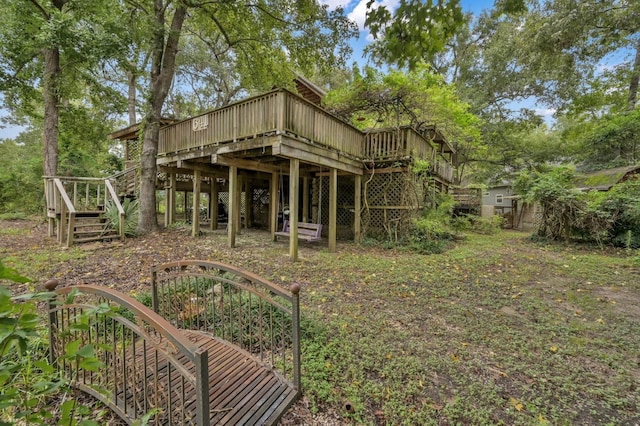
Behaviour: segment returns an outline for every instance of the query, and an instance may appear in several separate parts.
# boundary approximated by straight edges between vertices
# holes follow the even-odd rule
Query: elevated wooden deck
[[[378,162],[417,159],[428,160],[433,166],[431,171],[445,182],[451,182],[454,173],[450,163],[455,152],[436,130],[420,133],[408,127],[363,132],[327,112],[319,106],[283,89],[279,89],[161,128],[158,155],[158,164],[166,168],[182,169],[199,168],[203,171],[215,173],[215,165],[227,167],[231,164],[259,171],[274,172],[288,169],[289,159],[297,158],[312,171],[321,168],[334,168],[346,173],[363,175],[363,162]]]
[[[55,281],[47,282],[47,289],[56,293],[49,306],[51,363],[59,368],[72,385],[102,401],[130,425],[151,413],[151,425],[274,425],[300,394],[300,369],[298,284],[287,291],[249,272],[219,263],[200,261],[182,261],[157,266],[153,270],[152,288],[153,310],[110,288],[87,285],[58,288]]]

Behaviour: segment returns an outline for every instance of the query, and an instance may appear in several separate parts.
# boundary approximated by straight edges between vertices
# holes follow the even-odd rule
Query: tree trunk
[[[141,177],[139,215],[137,231],[141,234],[149,233],[157,231],[158,227],[156,212],[156,184],[157,169],[156,158],[158,150],[160,121],[163,106],[175,73],[175,62],[178,49],[178,44],[183,24],[187,15],[187,7],[181,4],[177,4],[165,44],[165,13],[168,13],[161,0],[154,0],[155,22],[152,62],[150,75],[151,89],[149,97],[150,110],[146,117],[141,158]]]
[[[44,166],[44,172],[45,176],[55,176],[57,173],[58,161],[58,143],[60,92],[58,87],[61,73],[60,64],[60,55],[58,47],[43,50],[45,65],[43,80],[44,114],[43,148]]]
[[[46,48],[42,51],[44,58],[43,93],[44,102],[43,161],[43,167],[45,176],[54,176],[57,174],[58,162],[58,150],[60,98],[60,89],[59,85],[62,72],[60,66],[60,53],[58,45],[50,48]],[[53,0],[51,4],[61,12],[67,0]],[[48,21],[52,18],[45,10],[40,8],[43,17]]]
[[[141,178],[140,187],[139,210],[138,232],[142,234],[157,231],[158,227],[156,212],[156,184],[157,170],[156,159],[158,147],[159,129],[159,114],[157,118],[153,117],[155,115],[152,111],[147,118],[144,129],[143,144],[140,161],[141,161]]]
[[[640,39],[636,45],[636,53],[632,71],[631,82],[630,80],[628,99],[628,109],[631,110],[635,109],[637,98],[637,94],[640,81]]]
[[[136,113],[136,75],[131,71],[127,71],[128,85],[128,105],[129,125],[133,125],[137,122]]]

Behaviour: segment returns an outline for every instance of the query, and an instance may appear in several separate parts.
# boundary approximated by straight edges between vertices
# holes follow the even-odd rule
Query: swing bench
[[[307,223],[303,222],[298,222],[298,239],[310,242],[318,241],[322,239],[321,234],[322,228],[322,224]],[[276,238],[279,236],[290,237],[290,224],[289,220],[284,220],[283,228],[282,231],[275,232]]]

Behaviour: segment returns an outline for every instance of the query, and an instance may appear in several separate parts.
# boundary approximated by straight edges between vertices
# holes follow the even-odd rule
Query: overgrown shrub
[[[516,182],[517,191],[523,195],[525,201],[539,203],[542,210],[542,216],[537,232],[538,236],[550,239],[579,240],[635,248],[640,247],[640,179],[636,178],[617,185],[607,192],[581,192],[573,187],[574,171],[566,167],[560,167],[545,173],[522,173]]]
[[[471,225],[471,231],[479,234],[488,235],[494,235],[498,233],[502,229],[504,222],[504,218],[498,215],[494,215],[488,218],[479,217],[475,217]]]
[[[451,225],[451,215],[453,210],[454,202],[452,195],[439,193],[432,196],[431,203],[431,208],[427,208],[423,216],[414,220],[410,234],[409,247],[413,250],[423,254],[440,253],[445,251],[454,237],[454,231]]]

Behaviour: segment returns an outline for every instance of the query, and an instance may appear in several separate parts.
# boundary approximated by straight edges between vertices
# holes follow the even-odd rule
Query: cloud
[[[556,109],[552,108],[548,108],[544,109],[535,109],[534,111],[536,115],[544,117],[550,117],[554,115],[557,111]]]
[[[366,31],[364,25],[366,18],[367,6],[368,0],[360,0],[351,11],[348,15],[348,18],[356,22],[361,32]],[[376,8],[382,5],[386,7],[391,10],[395,10],[398,6],[399,0],[377,0],[371,7]],[[367,34],[367,40],[372,40],[371,34]]]

